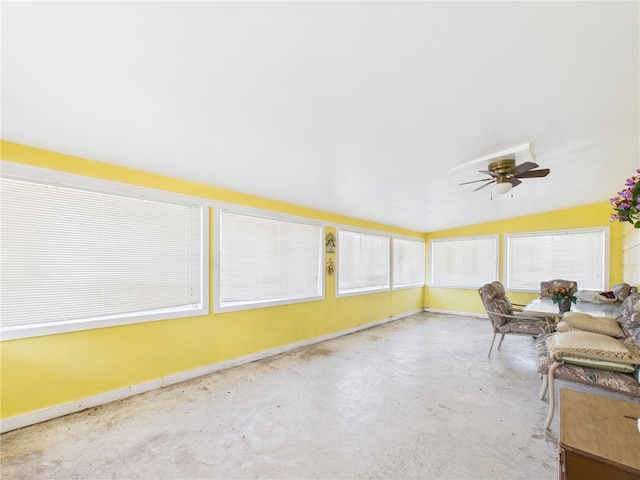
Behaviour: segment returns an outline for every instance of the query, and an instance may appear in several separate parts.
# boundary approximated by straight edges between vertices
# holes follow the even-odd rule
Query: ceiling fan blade
[[[498,176],[498,174],[494,172],[489,170],[484,170],[486,171],[478,171],[481,173],[487,174],[495,178],[499,177]]]
[[[537,164],[533,162],[525,162],[519,165],[518,165],[511,170],[511,174],[518,175],[522,173],[527,172],[534,169],[538,167],[538,164]]]
[[[483,185],[473,190],[474,192],[486,187],[491,184],[495,183],[497,181],[494,179],[489,181]]]
[[[463,185],[480,182],[484,182],[493,181],[493,179],[489,179],[491,178],[487,179],[483,179],[472,181],[460,183],[459,185]]]
[[[550,172],[550,169],[541,169],[537,170],[532,170],[515,175],[519,178],[530,178],[543,177],[547,176]]]
[[[512,177],[505,180],[512,184],[513,188],[514,187],[522,183],[522,182],[515,177]]]

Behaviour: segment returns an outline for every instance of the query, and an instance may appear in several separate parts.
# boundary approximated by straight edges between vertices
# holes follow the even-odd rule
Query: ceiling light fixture
[[[503,178],[499,178],[497,182],[495,184],[492,189],[494,193],[499,195],[503,195],[507,193],[512,190],[512,185],[510,182]]]

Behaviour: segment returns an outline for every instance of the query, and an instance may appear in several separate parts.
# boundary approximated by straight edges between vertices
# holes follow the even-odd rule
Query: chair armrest
[[[536,323],[546,323],[544,317],[524,315],[520,314],[513,315],[505,314],[498,312],[490,311],[486,312],[492,314],[505,318],[516,319],[523,319],[530,320]]]

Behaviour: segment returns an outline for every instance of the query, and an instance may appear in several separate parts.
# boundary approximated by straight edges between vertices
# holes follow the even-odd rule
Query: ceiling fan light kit
[[[501,182],[497,182],[493,187],[493,193],[500,195],[503,195],[511,191],[512,187],[511,183],[507,181],[503,181]]]

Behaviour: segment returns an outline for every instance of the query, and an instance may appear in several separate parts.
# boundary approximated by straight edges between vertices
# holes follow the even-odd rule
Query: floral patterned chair
[[[540,284],[540,298],[550,298],[552,295],[551,291],[559,287],[563,287],[575,294],[578,290],[577,282],[568,280],[558,279],[553,279],[555,280],[543,281]]]
[[[481,299],[491,323],[494,334],[488,354],[490,358],[497,333],[501,334],[498,348],[499,350],[506,334],[519,334],[529,335],[535,337],[547,331],[547,324],[544,318],[525,315],[515,310],[514,307],[505,293],[504,288],[500,282],[494,282],[483,285],[478,291]]]

